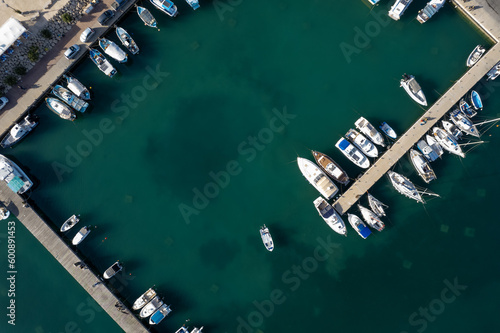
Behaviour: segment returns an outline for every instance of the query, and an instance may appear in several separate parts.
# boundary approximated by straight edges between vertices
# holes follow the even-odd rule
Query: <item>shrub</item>
[[[17,77],[13,75],[10,75],[5,78],[4,83],[9,86],[14,86],[18,81]]]
[[[36,62],[38,60],[39,56],[39,51],[37,47],[35,46],[31,46],[27,54],[28,59],[32,62]]]
[[[70,24],[72,22],[73,18],[70,14],[67,13],[63,13],[61,16],[62,21],[65,23]]]
[[[0,97],[2,97],[3,96],[5,91],[5,87],[4,86],[0,86]]]
[[[21,76],[26,74],[27,70],[24,66],[20,65],[19,65],[14,68],[14,73]]]
[[[52,34],[50,30],[46,28],[42,30],[41,29],[40,35],[41,33],[41,36],[47,39],[48,39],[52,38]]]

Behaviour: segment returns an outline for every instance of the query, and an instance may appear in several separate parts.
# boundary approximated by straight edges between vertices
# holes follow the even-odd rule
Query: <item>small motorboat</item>
[[[138,15],[145,24],[146,25],[150,27],[157,28],[157,23],[155,19],[148,9],[145,8],[140,6],[137,6],[137,9]]]
[[[331,229],[340,234],[346,236],[347,234],[347,229],[344,222],[340,216],[330,204],[324,199],[321,196],[313,201],[315,207],[319,214],[328,225]]]
[[[163,300],[162,302],[159,296],[155,296],[151,301],[144,306],[140,312],[140,317],[142,318],[146,318],[148,317],[164,304]]]
[[[369,193],[367,193],[368,201],[370,207],[375,214],[380,217],[385,216],[386,216],[385,210],[384,207],[387,208],[388,208],[388,206],[384,204]]]
[[[483,106],[481,98],[479,94],[474,90],[472,90],[470,94],[470,101],[475,110],[482,110]]]
[[[75,121],[73,120],[77,117],[76,116],[72,109],[61,101],[59,99],[51,97],[49,97],[45,99],[47,105],[49,109],[63,119],[66,120]]]
[[[117,71],[105,57],[96,49],[90,48],[89,53],[89,55],[91,59],[101,71],[109,77],[113,77],[117,72]]]
[[[272,252],[274,248],[274,243],[271,235],[268,228],[264,225],[264,226],[260,228],[260,233],[263,243],[268,251]]]
[[[499,62],[489,70],[486,75],[487,76],[486,80],[495,80],[500,74],[500,62]]]
[[[109,279],[115,275],[123,269],[123,268],[120,262],[118,261],[117,261],[105,271],[103,275],[104,279]]]
[[[116,33],[122,44],[134,55],[139,53],[139,48],[128,32],[124,29],[120,27],[116,27]]]
[[[72,108],[77,111],[84,113],[88,107],[89,106],[88,102],[86,102],[83,100],[79,98],[70,91],[67,89],[59,85],[56,85],[52,90],[52,94],[53,94]]]
[[[462,112],[467,116],[470,118],[474,117],[477,113],[477,111],[470,107],[470,105],[466,102],[464,98],[462,98],[459,103],[459,107]]]
[[[145,292],[138,298],[137,298],[133,304],[132,309],[134,310],[138,310],[142,308],[143,307],[157,295],[155,290],[152,287]]]
[[[356,147],[362,151],[365,155],[365,156],[374,158],[378,157],[378,150],[375,145],[362,134],[355,130],[351,128],[346,134],[345,137],[347,139]]]
[[[60,230],[61,232],[65,232],[69,230],[73,227],[80,221],[79,216],[80,215],[73,215],[67,219],[61,227]]]
[[[435,161],[439,156],[434,150],[427,142],[423,140],[419,140],[417,143],[417,147],[427,160],[431,162]]]
[[[479,45],[478,44],[468,57],[466,62],[466,66],[469,67],[471,67],[476,64],[483,55],[484,54],[486,50],[483,46]]]
[[[67,86],[69,90],[79,98],[83,99],[84,100],[89,100],[91,99],[89,90],[79,81],[75,78],[71,76],[67,75],[63,75],[63,78],[65,78],[67,82]]]
[[[149,324],[152,325],[156,325],[158,324],[172,312],[170,305],[164,304],[158,308],[151,316],[149,320]]]
[[[427,143],[433,150],[437,155],[440,159],[443,154],[443,149],[441,146],[431,135],[427,134],[426,135],[426,139]]]
[[[80,229],[78,233],[76,234],[72,240],[72,244],[75,245],[77,245],[81,243],[88,235],[91,231],[90,226],[84,226],[84,227]]]
[[[376,230],[380,232],[381,231],[385,228],[385,224],[381,221],[378,215],[369,209],[358,204],[358,207],[363,217],[363,218],[369,226]]]
[[[372,142],[383,147],[385,147],[384,139],[381,133],[377,131],[373,125],[366,119],[364,117],[360,117],[355,123],[356,128],[362,133],[368,137]]]
[[[200,7],[199,2],[198,0],[186,0],[187,3],[195,10],[199,8]]]
[[[444,120],[442,120],[443,129],[448,133],[452,135],[456,140],[460,140],[461,139],[463,134],[461,130],[456,126],[452,123],[448,121]]]
[[[349,160],[358,166],[362,168],[366,169],[370,166],[370,162],[366,156],[363,153],[347,140],[345,138],[341,138],[335,145]],[[327,199],[331,199],[328,196]]]
[[[105,38],[100,38],[99,41],[99,45],[104,52],[111,57],[120,63],[124,63],[127,62],[128,58],[127,54],[115,43],[112,41]]]
[[[396,139],[397,138],[397,134],[396,133],[386,122],[382,122],[380,126],[379,127],[384,134],[388,136],[388,137],[392,139]]]
[[[427,106],[427,101],[425,96],[420,86],[415,79],[414,75],[410,75],[404,74],[403,77],[400,82],[400,86],[404,88],[404,89],[413,100],[420,104],[424,106]]]
[[[178,12],[177,8],[173,2],[169,0],[150,0],[151,3],[157,8],[166,14],[172,17],[173,17],[177,16]]]
[[[372,232],[357,215],[352,214],[348,214],[348,220],[351,225],[358,234],[364,239],[366,239]]]
[[[14,125],[10,130],[5,136],[0,143],[1,148],[8,148],[13,146],[19,142],[33,130],[38,124],[38,120],[36,116],[32,115],[27,115],[22,121]]]
[[[0,207],[0,220],[4,220],[8,218],[10,216],[10,212],[7,208],[3,207]]]

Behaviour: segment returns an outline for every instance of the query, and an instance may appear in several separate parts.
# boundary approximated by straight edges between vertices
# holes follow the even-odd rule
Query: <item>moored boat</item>
[[[495,80],[500,74],[500,62],[499,62],[489,70],[486,75],[487,76],[486,80]]]
[[[418,12],[417,19],[420,23],[424,23],[427,21],[434,15],[442,8],[446,0],[432,0],[427,3],[427,4],[423,9]]]
[[[476,126],[473,123],[461,110],[456,109],[450,112],[450,118],[453,123],[462,131],[467,134],[472,136],[479,137],[480,135],[479,131],[478,131]]]
[[[461,157],[465,157],[465,155],[455,139],[455,138],[448,133],[444,130],[438,127],[434,127],[432,131],[433,135],[436,140],[443,148],[444,149],[453,154],[457,155]]]
[[[145,8],[140,6],[137,6],[137,11],[138,15],[145,24],[146,25],[150,27],[157,28],[157,23],[155,19],[148,9]]]
[[[113,77],[117,72],[116,70],[106,58],[96,49],[90,48],[89,53],[90,58],[103,73],[110,77]]]
[[[151,3],[157,8],[166,14],[172,17],[175,17],[178,13],[177,7],[175,5],[172,1],[168,0],[150,0]]]
[[[462,138],[462,134],[463,134],[461,130],[451,122],[444,120],[442,120],[443,129],[448,133],[452,135],[456,140],[460,140]]]
[[[198,0],[186,0],[187,3],[195,10],[199,8],[200,7],[199,2]]]
[[[120,27],[116,27],[116,33],[123,46],[124,46],[134,55],[139,53],[139,48],[136,43],[132,38],[130,34],[124,29]]]
[[[149,320],[149,324],[152,325],[156,325],[158,324],[166,317],[172,312],[170,305],[164,304],[158,308],[151,316]]]
[[[470,106],[463,97],[459,102],[459,108],[464,114],[470,118],[474,117],[477,113],[477,111],[470,107]]]
[[[381,217],[386,215],[384,207],[386,207],[387,209],[388,206],[384,204],[369,193],[367,193],[368,201],[369,205],[371,209],[377,216]]]
[[[368,137],[372,142],[385,148],[384,139],[381,133],[376,130],[374,126],[363,117],[360,117],[355,123],[356,128],[362,133]]]
[[[76,117],[75,113],[73,112],[71,108],[58,99],[56,98],[49,97],[45,99],[47,105],[49,109],[59,116],[61,118],[67,120],[73,121]]]
[[[89,100],[91,99],[89,90],[79,81],[75,78],[71,76],[67,75],[63,75],[63,78],[65,78],[67,82],[67,86],[70,91],[74,93],[77,97],[82,99],[85,100]]]
[[[0,155],[0,180],[4,181],[13,192],[18,194],[22,194],[29,190],[32,187],[33,183],[23,170],[15,163],[3,155]]]
[[[413,183],[409,179],[402,175],[398,173],[392,171],[388,171],[388,175],[391,182],[394,188],[400,193],[410,198],[423,203],[424,201]]]
[[[346,172],[342,169],[338,163],[337,163],[330,157],[325,154],[316,151],[312,151],[312,153],[318,166],[328,175],[332,177],[336,181],[344,185],[348,184],[350,180]]]
[[[22,121],[14,125],[10,130],[4,137],[0,143],[1,148],[8,148],[13,146],[20,141],[30,133],[38,124],[38,119],[33,115],[27,115]]]
[[[192,329],[190,333],[201,333],[204,327],[203,326],[200,328],[194,327],[193,330]]]
[[[467,67],[471,67],[478,62],[481,57],[482,57],[486,50],[483,46],[479,45],[477,45],[468,57],[466,61],[466,65]]]
[[[8,218],[10,215],[10,211],[8,210],[4,207],[0,207],[0,220],[4,220]]]
[[[413,165],[417,172],[426,183],[428,183],[433,180],[437,178],[432,168],[429,163],[423,156],[421,153],[414,149],[410,149],[410,159]]]
[[[427,101],[425,96],[420,86],[413,75],[410,75],[404,74],[403,77],[400,82],[400,86],[404,88],[404,89],[411,98],[418,103],[424,106],[427,106]]]
[[[103,275],[104,279],[109,279],[115,275],[123,269],[123,268],[120,262],[118,261],[117,261],[105,271]]]
[[[392,19],[396,20],[396,21],[400,19],[404,12],[411,3],[414,0],[396,0],[394,4],[391,7],[388,14]]]
[[[260,228],[260,233],[262,241],[268,251],[272,252],[274,248],[274,243],[271,235],[268,228],[264,225]]]
[[[59,85],[56,85],[52,90],[52,94],[53,94],[57,97],[63,101],[68,105],[75,110],[80,112],[83,113],[85,112],[89,105],[88,103],[83,100],[79,98],[67,89]]]
[[[60,229],[61,232],[65,232],[69,230],[73,227],[80,221],[79,216],[80,215],[72,215],[64,222]]]
[[[387,135],[388,137],[392,139],[396,139],[397,138],[397,134],[396,133],[386,122],[382,122],[380,126],[379,127],[383,133]]]
[[[370,166],[370,162],[364,154],[348,141],[344,138],[341,138],[335,145],[349,160],[358,166],[365,169]]]
[[[375,145],[371,142],[363,135],[357,131],[353,129],[351,129],[346,133],[345,138],[347,139],[359,149],[367,156],[369,157],[376,158],[378,155],[378,151]]]
[[[164,304],[161,300],[159,296],[155,296],[152,300],[143,307],[140,312],[140,317],[142,318],[146,318],[148,317],[159,308]]]
[[[351,225],[356,232],[357,232],[359,236],[365,239],[372,233],[371,231],[357,215],[351,214],[348,213],[348,220]]]
[[[475,110],[482,110],[483,106],[481,98],[479,94],[474,90],[472,90],[469,98],[471,102],[471,103]]]
[[[72,240],[72,244],[75,245],[77,245],[81,243],[88,235],[91,231],[90,226],[84,226],[84,227],[80,229],[78,233],[76,234]]]
[[[368,0],[369,3],[373,5],[375,5],[381,0]]]
[[[189,331],[185,326],[184,324],[182,327],[178,329],[175,333],[189,333]]]
[[[423,140],[419,140],[417,143],[417,147],[427,160],[431,162],[435,161],[439,156],[434,150],[427,142]]]
[[[338,234],[346,236],[347,232],[346,226],[345,226],[344,222],[340,216],[330,204],[322,197],[319,197],[313,201],[314,205],[319,214],[328,225],[331,229],[338,233]]]
[[[335,194],[337,194],[338,190],[337,186],[333,183],[323,171],[315,164],[307,159],[298,157],[297,161],[299,168],[303,175],[308,181],[312,185],[327,199],[333,198]]]
[[[368,225],[374,229],[380,232],[381,231],[385,228],[385,224],[380,220],[379,216],[369,209],[359,204],[358,203],[358,207],[361,213],[363,218]]]
[[[431,135],[427,134],[426,135],[426,139],[427,143],[433,150],[437,155],[440,158],[443,154],[443,149],[441,146]]]
[[[156,296],[156,291],[152,288],[150,288],[134,301],[132,308],[134,310],[138,310],[142,308],[143,307]]]
[[[104,52],[111,57],[120,63],[124,63],[127,62],[128,58],[127,54],[115,43],[112,41],[105,38],[100,38],[99,41],[99,45]]]

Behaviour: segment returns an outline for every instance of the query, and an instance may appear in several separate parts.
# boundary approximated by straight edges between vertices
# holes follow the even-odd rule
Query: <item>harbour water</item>
[[[93,90],[92,108],[72,123],[59,119],[42,104],[36,111],[41,123],[20,145],[4,153],[19,162],[39,183],[31,197],[57,228],[72,214],[81,213],[82,223],[98,226],[78,249],[100,273],[119,258],[126,271],[113,285],[128,303],[154,284],[174,311],[155,331],[173,332],[190,318],[190,325],[205,326],[207,332],[302,332],[310,329],[351,332],[489,332],[496,324],[499,265],[491,264],[491,254],[497,253],[495,201],[500,176],[499,131],[495,126],[482,137],[487,142],[470,151],[464,160],[448,155],[433,164],[438,178],[428,188],[442,196],[421,205],[398,194],[385,178],[379,181],[371,193],[389,206],[386,230],[363,240],[350,228],[346,239],[332,232],[318,216],[311,202],[319,195],[302,177],[295,162],[297,155],[312,159],[309,148],[327,153],[341,163],[353,179],[361,172],[333,147],[361,114],[375,124],[385,120],[400,134],[424,112],[398,85],[403,72],[415,75],[431,104],[466,71],[465,60],[475,45],[490,43],[448,4],[425,25],[413,19],[427,1],[414,1],[398,23],[386,18],[388,1],[372,9],[361,1],[307,2],[293,1],[274,3],[259,0],[202,2],[196,13],[179,1],[180,16],[173,20],[146,4],[156,18],[161,31],[145,27],[133,12],[119,24],[133,34],[142,51],[125,65],[113,63],[120,73],[112,80],[106,77],[87,59],[72,73]],[[2,320],[1,331],[14,332],[117,332],[121,331],[21,225],[16,223],[17,260],[16,327]],[[498,118],[500,84],[482,82],[477,88],[486,107],[476,118]],[[269,227],[277,246],[271,254],[266,251],[257,232],[262,223]],[[424,185],[406,159],[395,168],[418,184]],[[0,231],[3,253],[0,264],[7,267],[6,226]],[[0,295],[8,295],[8,284],[1,283]]]

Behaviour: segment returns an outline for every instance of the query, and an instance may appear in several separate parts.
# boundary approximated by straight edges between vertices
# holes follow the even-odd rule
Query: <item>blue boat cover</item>
[[[324,212],[323,216],[324,218],[328,218],[330,217],[334,214],[333,209],[329,209],[325,211]]]
[[[345,139],[343,139],[339,144],[339,148],[342,150],[344,150],[351,144]]]
[[[151,317],[151,321],[155,323],[156,325],[163,317],[164,319],[164,316],[160,311],[156,311]]]
[[[482,108],[482,102],[477,92],[475,91],[472,92],[472,96],[473,104],[478,108]]]
[[[359,229],[360,233],[364,239],[365,238],[367,237],[372,233],[371,231],[368,227],[361,225],[359,225]]]
[[[24,186],[24,182],[17,176],[15,176],[8,184],[9,187],[13,192],[18,193],[20,189]]]

